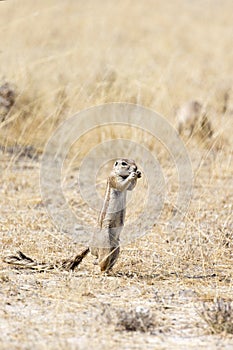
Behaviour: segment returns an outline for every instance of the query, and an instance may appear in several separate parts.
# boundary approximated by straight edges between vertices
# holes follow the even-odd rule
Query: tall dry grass
[[[15,107],[5,124],[1,126],[1,143],[30,143],[42,149],[48,137],[59,123],[76,112],[88,107],[106,102],[119,101],[138,103],[155,109],[174,123],[174,108],[185,101],[195,98],[208,103],[216,110],[221,107],[224,92],[232,86],[231,21],[231,1],[224,1],[223,5],[216,1],[213,7],[208,1],[188,3],[184,1],[171,2],[165,5],[160,1],[135,4],[133,1],[120,2],[116,7],[112,1],[63,2],[63,1],[32,2],[24,0],[22,7],[15,1],[1,3],[1,52],[0,57],[1,77],[15,84],[17,88],[17,99]],[[223,116],[218,114],[214,119],[218,127]]]

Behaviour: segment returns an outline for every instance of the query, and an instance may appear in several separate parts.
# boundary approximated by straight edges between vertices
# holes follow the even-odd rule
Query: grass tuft
[[[203,308],[200,314],[201,316],[208,325],[210,328],[212,333],[218,334],[221,333],[229,334],[233,334],[233,306],[231,301],[222,299],[223,298],[217,298],[215,301],[210,304],[208,303],[203,303]]]
[[[137,306],[136,308],[132,308],[128,310],[126,310],[122,309],[118,311],[117,316],[118,320],[116,325],[116,329],[119,330],[124,330],[132,332],[138,331],[141,332],[146,332],[151,331],[154,329],[155,325],[155,321],[154,316],[151,311],[151,310],[141,306]]]

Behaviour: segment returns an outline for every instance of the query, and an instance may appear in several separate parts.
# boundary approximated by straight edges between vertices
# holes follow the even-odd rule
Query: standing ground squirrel
[[[79,254],[76,257],[54,265],[43,263],[39,263],[20,252],[19,251],[17,256],[10,256],[5,258],[4,261],[11,264],[23,267],[26,267],[42,271],[57,268],[63,268],[71,270],[78,266],[85,256],[90,252],[98,258],[98,262],[101,270],[107,272],[113,267],[117,260],[120,250],[120,232],[122,231],[124,224],[126,209],[126,199],[127,191],[132,191],[135,187],[137,183],[137,179],[141,177],[141,173],[137,168],[137,166],[134,160],[124,159],[118,159],[114,164],[113,168],[107,180],[107,185],[103,207],[100,213],[98,223],[99,231],[94,234],[88,247]]]

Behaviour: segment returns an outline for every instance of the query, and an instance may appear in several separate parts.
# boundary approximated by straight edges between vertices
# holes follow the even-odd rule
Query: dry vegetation
[[[0,119],[0,152],[1,159],[0,198],[1,206],[0,221],[1,257],[19,250],[39,260],[53,262],[76,254],[82,246],[57,230],[41,199],[39,174],[41,154],[48,139],[59,124],[77,112],[91,106],[107,102],[120,101],[138,103],[156,110],[175,125],[175,110],[186,101],[196,99],[207,106],[214,133],[212,140],[197,139],[194,134],[185,141],[192,163],[194,174],[193,198],[188,212],[181,226],[172,232],[165,226],[166,218],[170,215],[177,188],[177,176],[175,167],[163,146],[149,136],[136,131],[107,128],[93,132],[89,143],[87,134],[73,146],[64,171],[64,190],[69,202],[79,217],[91,223],[95,222],[97,213],[90,211],[76,194],[77,176],[80,160],[96,142],[118,137],[119,132],[124,132],[135,141],[144,144],[156,154],[166,178],[166,198],[163,212],[158,223],[144,237],[125,247],[111,276],[101,275],[89,256],[75,272],[55,270],[41,273],[14,269],[4,263],[0,264],[0,349],[103,349],[107,348],[140,349],[229,349],[233,348],[232,325],[233,256],[232,181],[233,172],[232,155],[233,110],[232,79],[233,56],[232,45],[232,1],[205,0],[145,1],[101,1],[22,0],[0,2],[0,65],[1,85],[8,83],[14,88],[15,101]],[[98,179],[102,194],[106,173],[104,167]],[[139,197],[144,187],[140,185],[136,190]],[[131,207],[127,219],[133,218],[134,213]]]
[[[232,304],[229,300],[225,301],[225,300],[221,298],[217,298],[210,306],[208,304],[204,303],[203,305],[203,309],[201,313],[201,315],[205,321],[206,321],[213,333],[218,333],[233,334],[233,319]]]

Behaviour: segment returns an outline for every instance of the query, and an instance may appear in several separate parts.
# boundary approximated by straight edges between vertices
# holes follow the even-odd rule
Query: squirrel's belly
[[[125,214],[125,210],[121,210],[113,213],[106,213],[105,217],[102,222],[102,228],[119,228],[123,226],[124,224]]]

